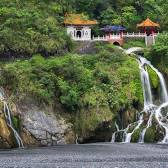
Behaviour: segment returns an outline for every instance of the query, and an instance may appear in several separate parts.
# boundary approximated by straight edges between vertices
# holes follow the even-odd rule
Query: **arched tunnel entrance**
[[[119,42],[115,41],[113,44],[113,45],[120,46],[121,46]]]

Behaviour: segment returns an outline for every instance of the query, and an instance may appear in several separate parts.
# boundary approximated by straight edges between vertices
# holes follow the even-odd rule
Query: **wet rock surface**
[[[15,141],[14,137],[10,128],[8,127],[3,114],[0,114],[0,148],[2,149],[6,148],[10,148],[15,147]]]
[[[166,145],[139,144],[112,144],[106,143],[102,144],[96,143],[98,144],[76,145],[59,145],[55,147],[46,148],[24,149],[20,150],[4,151],[0,151],[0,167],[9,167],[40,168],[53,168],[57,167],[76,168],[82,167],[87,168],[93,167],[91,168],[149,168],[153,167],[158,168],[168,168],[168,146]]]
[[[88,138],[87,136],[83,137],[78,136],[77,141],[80,144],[90,143],[105,142],[109,142],[111,141],[112,131],[111,125],[112,121],[103,121],[105,122],[101,121],[103,122],[99,124],[96,129],[92,131],[88,131]]]
[[[32,146],[37,144],[41,146],[50,146],[60,144],[65,144],[67,143],[65,137],[66,133],[71,129],[71,125],[66,123],[65,122],[62,118],[57,118],[52,112],[48,112],[48,113],[33,106],[33,107],[28,108],[24,108],[24,112],[22,114],[23,122],[22,120],[23,126],[23,133],[22,133],[25,140],[24,142],[26,146]],[[27,138],[25,138],[26,134],[29,139],[29,140],[26,141]],[[30,136],[31,134],[32,138],[30,140]]]

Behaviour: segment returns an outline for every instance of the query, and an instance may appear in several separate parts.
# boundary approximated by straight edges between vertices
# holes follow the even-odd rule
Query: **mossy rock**
[[[16,147],[16,144],[15,139],[13,133],[13,132],[8,126],[6,122],[4,114],[0,114],[0,148],[9,148]]]
[[[137,125],[138,124],[134,125],[132,124],[129,128],[127,132],[127,133],[131,133],[135,128]]]
[[[151,143],[156,142],[156,132],[155,127],[149,127],[146,131],[144,139],[144,143],[145,142]]]
[[[122,132],[117,132],[115,136],[115,142],[122,142],[124,133],[124,131]]]
[[[12,118],[12,122],[15,129],[19,132],[20,132],[21,128],[21,121],[19,117],[17,116],[13,116]]]
[[[165,129],[162,127],[156,127],[157,132],[156,130],[156,137],[155,135],[156,142],[160,142],[164,139],[165,133]]]
[[[132,135],[131,142],[138,142],[140,135],[141,131],[140,127],[139,129],[136,129]]]
[[[157,89],[159,86],[159,79],[155,71],[154,71],[148,66],[147,68],[149,75],[152,87],[152,88]]]

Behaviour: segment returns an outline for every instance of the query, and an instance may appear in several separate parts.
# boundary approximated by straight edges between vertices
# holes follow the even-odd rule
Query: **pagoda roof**
[[[67,25],[94,25],[98,24],[96,20],[88,20],[81,14],[67,14],[65,15],[64,24]]]
[[[160,27],[160,25],[159,24],[152,21],[148,18],[146,20],[139,24],[137,24],[137,27]]]

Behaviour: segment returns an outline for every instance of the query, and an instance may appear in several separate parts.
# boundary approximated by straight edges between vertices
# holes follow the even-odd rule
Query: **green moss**
[[[150,79],[152,87],[152,88],[157,89],[159,86],[159,79],[155,71],[153,71],[149,66],[147,67]]]
[[[139,129],[136,129],[133,134],[131,140],[131,142],[138,142],[140,135],[141,131],[140,127]]]
[[[137,124],[134,125],[133,123],[129,128],[127,132],[128,133],[130,133],[134,130],[137,125]]]
[[[142,86],[139,73],[139,69],[137,61],[133,58],[130,58],[130,57],[125,61],[123,62],[121,66],[117,69],[117,76],[119,76],[122,81],[122,87],[120,89],[122,90],[118,91],[121,93],[121,100],[125,102],[124,103],[125,105],[127,101],[128,106],[129,105],[132,103],[132,99],[133,100],[140,103],[138,104],[143,104],[143,95]]]
[[[21,121],[19,117],[18,116],[14,116],[12,117],[12,121],[14,128],[18,131],[20,131],[21,127]]]
[[[151,143],[155,142],[155,134],[156,136],[155,132],[156,134],[155,127],[149,127],[146,131],[145,137],[144,138],[144,142],[148,142],[149,143],[150,142]]]
[[[98,90],[95,88],[88,92],[86,93],[83,98],[81,103],[86,106],[84,106],[78,113],[78,115],[76,118],[76,125],[75,123],[76,131],[79,135],[86,136],[90,132],[88,131],[93,131],[97,128],[99,124],[101,124],[106,121],[112,121],[114,116],[109,107],[107,99],[106,94],[100,90]]]

